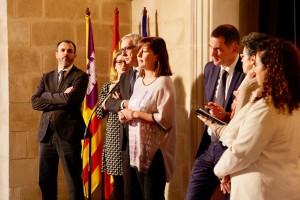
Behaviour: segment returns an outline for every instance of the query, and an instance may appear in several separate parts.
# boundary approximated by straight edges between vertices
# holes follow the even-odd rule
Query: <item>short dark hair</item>
[[[238,44],[240,43],[240,39],[239,32],[233,25],[227,24],[222,24],[224,25],[220,25],[216,28],[215,28],[211,34],[211,37],[224,37],[225,41],[225,44],[228,46],[235,42]]]
[[[58,46],[62,43],[72,44],[74,48],[74,54],[76,54],[76,47],[75,43],[70,40],[63,40],[59,42],[58,41],[56,48],[58,48]]]
[[[271,38],[267,34],[255,32],[252,32],[247,35],[243,37],[241,42],[243,46],[247,49],[250,56],[253,55],[255,55],[257,51],[257,47],[260,42],[262,41]]]
[[[171,68],[170,68],[168,51],[167,50],[165,41],[162,38],[158,37],[146,37],[142,39],[141,39],[138,44],[138,49],[142,48],[142,46],[147,45],[153,50],[154,55],[158,55],[158,60],[155,64],[155,74],[158,76],[171,76],[172,74]],[[142,68],[140,74],[142,76],[144,75],[144,71]]]

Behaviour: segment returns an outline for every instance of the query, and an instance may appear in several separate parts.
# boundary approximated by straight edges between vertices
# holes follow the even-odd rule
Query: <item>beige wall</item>
[[[0,159],[0,200],[12,199],[16,200],[23,199],[33,200],[41,199],[38,184],[38,144],[36,137],[39,119],[41,113],[32,109],[30,99],[36,88],[42,73],[55,69],[57,65],[54,52],[58,41],[65,39],[72,39],[77,45],[77,58],[74,64],[85,71],[85,14],[86,8],[90,8],[95,42],[98,82],[100,86],[109,79],[109,67],[111,46],[112,42],[113,15],[116,5],[120,10],[120,31],[122,35],[130,31],[131,27],[131,5],[131,1],[116,1],[108,0],[96,1],[88,0],[84,1],[80,0],[65,1],[55,0],[1,0],[1,30],[0,59],[1,67],[1,92],[0,96],[1,106]],[[64,177],[60,170],[59,181],[59,199],[67,199],[67,195]]]
[[[157,0],[153,1],[145,0],[64,0],[0,0],[1,4],[0,13],[0,64],[1,68],[0,89],[1,124],[0,129],[0,200],[12,199],[16,200],[27,199],[40,199],[40,193],[38,185],[38,163],[37,159],[38,149],[38,142],[35,140],[40,113],[31,109],[30,99],[36,88],[42,74],[55,68],[57,63],[54,56],[55,46],[58,41],[66,38],[74,41],[77,45],[78,56],[74,64],[85,71],[85,22],[84,13],[87,7],[90,7],[96,52],[96,60],[98,80],[98,88],[109,79],[109,63],[112,39],[113,13],[116,6],[120,9],[120,37],[130,32],[140,32],[143,7],[148,9],[149,27],[148,35],[153,36],[157,35],[165,39],[169,53],[171,65],[174,74],[172,78],[176,87],[177,109],[177,141],[176,170],[172,180],[167,186],[166,193],[166,199],[173,200],[180,200],[184,198],[195,154],[201,138],[202,127],[194,114],[194,110],[203,103],[202,74],[204,64],[210,60],[208,42],[210,32],[218,25],[224,23],[230,23],[239,28],[239,0],[226,1],[222,0]],[[59,183],[59,199],[67,199],[66,189],[63,174],[60,170]],[[99,195],[92,199],[100,199]]]

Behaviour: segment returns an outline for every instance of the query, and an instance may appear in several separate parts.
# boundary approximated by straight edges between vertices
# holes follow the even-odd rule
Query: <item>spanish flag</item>
[[[111,65],[110,78],[111,80],[115,80],[117,76],[117,73],[116,75],[115,71],[112,66],[113,64],[113,59],[118,52],[119,52],[120,48],[120,42],[119,25],[119,12],[118,8],[115,8],[114,13],[114,18],[113,35],[112,45],[111,56]]]
[[[101,134],[100,121],[94,113],[94,111],[97,107],[98,93],[96,72],[95,57],[94,43],[93,38],[92,26],[91,22],[89,9],[87,9],[85,17],[86,19],[86,52],[87,60],[86,71],[89,76],[89,81],[86,95],[84,100],[83,109],[83,117],[88,128],[89,125],[90,138],[85,139],[83,143],[82,159],[83,161],[83,176],[84,192],[86,197],[89,198],[89,189],[92,194],[97,187],[100,183],[101,179],[101,167],[102,153]],[[91,156],[91,159],[88,158]]]
[[[111,68],[110,79],[114,81],[115,80],[117,75],[114,70],[112,64],[113,66],[113,59],[117,53],[120,49],[120,43],[119,24],[119,12],[118,8],[115,8],[114,13],[114,17],[113,36],[112,44],[111,59]],[[107,200],[109,199],[113,192],[113,185],[114,183],[113,176],[108,174],[105,172],[103,172],[103,184],[104,198]]]

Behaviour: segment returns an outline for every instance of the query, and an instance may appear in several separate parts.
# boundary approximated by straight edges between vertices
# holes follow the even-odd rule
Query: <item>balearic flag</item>
[[[86,50],[87,62],[86,69],[89,76],[89,81],[86,95],[84,100],[83,109],[83,117],[85,121],[86,125],[88,125],[90,119],[90,125],[89,129],[91,134],[91,144],[89,138],[84,140],[83,145],[82,157],[83,163],[83,177],[85,197],[89,197],[89,189],[90,189],[91,193],[95,190],[100,183],[101,179],[101,165],[102,155],[101,134],[100,121],[94,113],[97,106],[98,95],[97,80],[95,62],[95,54],[93,37],[92,26],[91,22],[89,9],[87,9],[85,17],[86,19]],[[89,161],[89,144],[91,151],[91,158]],[[91,181],[89,178],[89,171],[91,174]],[[90,181],[91,187],[89,188],[89,181]]]
[[[145,6],[142,13],[143,14],[142,17],[142,35],[143,37],[147,37],[147,11]]]

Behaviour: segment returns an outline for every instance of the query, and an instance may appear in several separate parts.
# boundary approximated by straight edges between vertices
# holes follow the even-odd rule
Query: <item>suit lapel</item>
[[[230,100],[233,95],[234,89],[238,87],[235,86],[238,84],[240,84],[240,76],[244,73],[240,70],[242,69],[242,64],[240,60],[241,59],[239,59],[234,70],[231,82],[227,92],[227,96],[225,102],[225,106],[224,106],[225,108],[229,106],[230,107],[231,107],[231,103],[232,103]],[[230,103],[230,105],[227,104]]]
[[[213,80],[209,82],[214,83],[209,86],[208,97],[207,102],[213,101],[214,100],[214,96],[216,88],[216,87],[218,80],[221,67],[220,67],[213,65],[213,69],[212,67],[213,72],[211,73],[211,77],[207,79],[211,80]]]
[[[133,70],[132,66],[129,70],[130,70],[127,77],[126,76],[127,80],[126,82],[129,84],[126,84],[127,90],[129,90],[129,95],[130,97],[133,91],[131,89],[130,83],[133,71]]]
[[[58,69],[56,69],[53,74],[53,84],[58,91]]]

